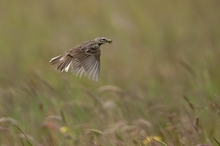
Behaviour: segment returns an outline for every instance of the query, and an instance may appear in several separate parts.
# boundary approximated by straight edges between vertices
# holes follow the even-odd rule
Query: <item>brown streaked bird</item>
[[[112,40],[104,37],[99,37],[92,40],[90,40],[82,43],[69,50],[66,51],[65,54],[61,55],[55,57],[50,60],[51,65],[57,66],[56,67],[56,69],[61,71],[61,73],[64,69],[67,73],[68,72],[70,65],[72,68],[72,73],[76,75],[77,77],[79,74],[80,78],[81,78],[83,74],[86,76],[88,76],[88,78],[93,80],[98,81],[100,72],[100,54],[101,56],[100,46],[106,43],[112,43]]]

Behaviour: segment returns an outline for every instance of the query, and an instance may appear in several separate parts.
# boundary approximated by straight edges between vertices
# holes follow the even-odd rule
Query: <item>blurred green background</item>
[[[130,1],[83,0],[45,1],[41,0],[37,1],[13,1],[2,1],[0,7],[0,107],[0,145],[136,145],[195,145],[199,144],[216,145],[220,141],[219,114],[220,106],[219,102],[220,74],[219,64],[220,60],[220,0],[206,0],[194,1],[188,0],[166,1],[146,1],[142,0]],[[69,73],[60,73],[50,66],[49,61],[52,57],[62,54],[67,50],[84,41],[96,38],[102,36],[113,39],[113,44],[101,46],[101,70],[99,82],[95,82],[84,77],[78,78]],[[147,138],[158,135],[163,143],[157,142],[142,142]],[[67,129],[62,132],[62,128]]]

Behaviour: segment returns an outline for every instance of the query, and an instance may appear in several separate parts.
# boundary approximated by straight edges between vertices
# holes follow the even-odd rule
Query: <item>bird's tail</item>
[[[61,71],[61,73],[64,69],[67,73],[68,71],[68,70],[73,59],[73,57],[65,54],[64,55],[60,55],[55,57],[50,60],[51,65],[56,66],[56,69]]]

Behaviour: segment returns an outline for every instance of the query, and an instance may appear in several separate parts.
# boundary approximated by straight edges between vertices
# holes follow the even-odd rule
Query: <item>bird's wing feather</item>
[[[81,51],[78,50],[73,53],[74,58],[76,58],[82,66],[85,72],[85,75],[88,75],[89,80],[90,79],[94,79],[92,80],[98,81],[99,76],[100,72],[100,57],[101,53],[99,49],[99,47],[98,47],[96,52],[95,53],[91,53],[87,51],[90,49],[84,49]],[[72,66],[73,66],[74,74],[77,74],[77,70],[80,70],[79,66],[78,69],[75,64],[77,63],[73,63]],[[84,73],[79,71],[80,75],[81,75]]]
[[[81,78],[84,72],[85,73],[86,73],[83,67],[79,61],[79,60],[75,58],[72,62],[71,66],[72,64],[72,73],[76,75],[77,77],[79,74],[80,78]]]

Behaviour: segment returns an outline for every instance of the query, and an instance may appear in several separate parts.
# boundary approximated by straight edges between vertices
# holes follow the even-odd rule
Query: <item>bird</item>
[[[82,43],[68,50],[62,55],[57,56],[51,59],[50,62],[51,65],[56,67],[56,69],[62,72],[65,70],[67,73],[71,65],[72,71],[74,75],[82,77],[82,75],[88,76],[88,78],[94,80],[94,81],[98,81],[100,72],[100,57],[101,55],[100,46],[106,43],[107,43],[111,44],[113,40],[105,37],[98,37],[93,40],[89,40]]]

